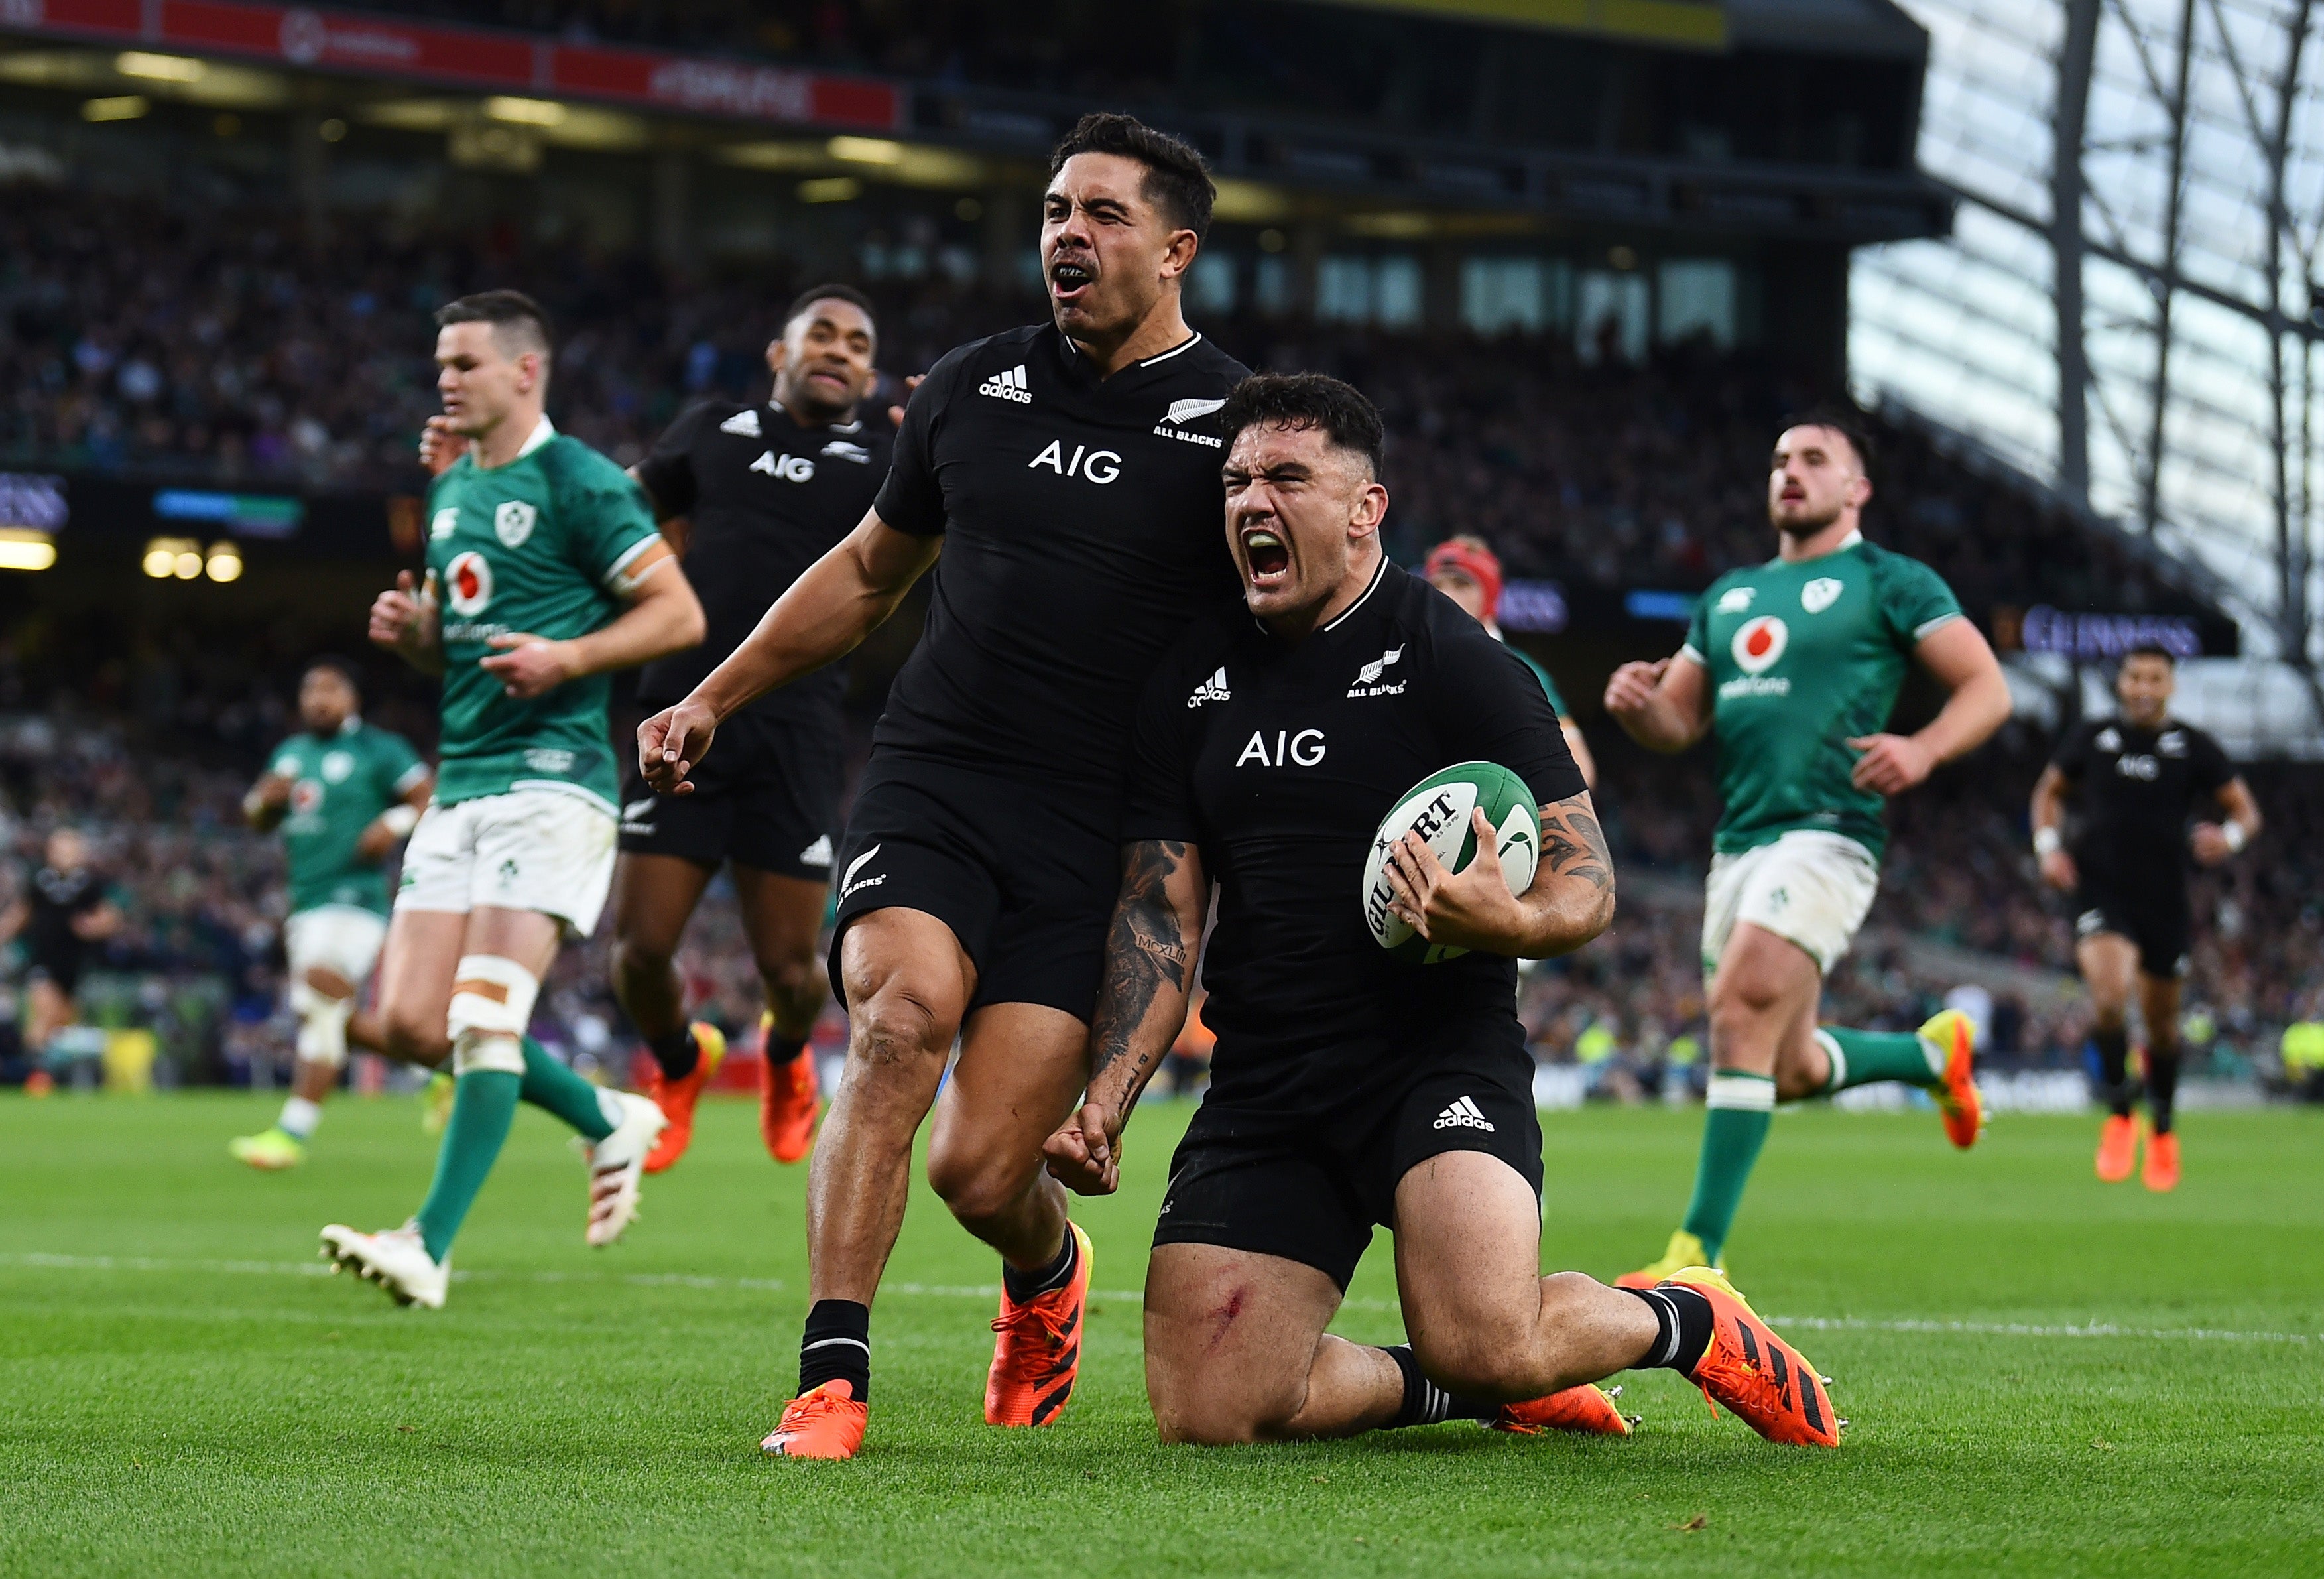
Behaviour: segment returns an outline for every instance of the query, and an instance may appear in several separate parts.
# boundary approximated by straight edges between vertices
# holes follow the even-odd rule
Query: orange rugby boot
[[[2181,1180],[2181,1160],[2178,1136],[2174,1131],[2152,1133],[2148,1140],[2142,1179],[2144,1187],[2153,1192],[2166,1193],[2176,1188]]]
[[[853,1384],[843,1378],[824,1383],[786,1404],[777,1427],[761,1441],[762,1451],[770,1455],[833,1460],[852,1459],[861,1448],[868,1423],[868,1405],[854,1399]]]
[[[1944,1083],[1932,1091],[1948,1138],[1958,1148],[1965,1150],[1975,1145],[1985,1122],[1981,1098],[1974,1081],[1975,1025],[1963,1011],[1948,1009],[1929,1019],[1919,1030],[1920,1036],[1945,1051]]]
[[[726,1051],[726,1041],[719,1028],[704,1021],[694,1021],[688,1028],[697,1051],[696,1066],[687,1076],[675,1080],[665,1079],[657,1068],[651,1076],[641,1083],[642,1093],[660,1107],[669,1123],[643,1164],[644,1172],[656,1175],[673,1166],[685,1153],[690,1144],[696,1103],[700,1094],[718,1069]]]
[[[768,1058],[763,1050],[773,1034],[771,1014],[762,1014],[760,1085],[760,1124],[763,1140],[775,1160],[788,1165],[805,1159],[811,1148],[819,1108],[819,1085],[812,1046],[806,1047],[792,1059],[779,1064]]]
[[[1071,1397],[1077,1379],[1082,1326],[1093,1259],[1091,1242],[1077,1223],[1067,1223],[1077,1246],[1077,1263],[1067,1283],[1019,1305],[1003,1287],[999,1316],[991,1324],[998,1337],[988,1379],[984,1414],[989,1425],[1014,1427],[1042,1426],[1054,1423]]]
[[[1723,1275],[1705,1266],[1678,1271],[1667,1283],[1693,1288],[1710,1301],[1714,1316],[1712,1339],[1691,1376],[1709,1399],[1726,1407],[1766,1440],[1789,1445],[1837,1447],[1845,1421],[1833,1415],[1821,1377],[1809,1362],[1757,1316]]]
[[[2134,1116],[2109,1114],[2104,1121],[2095,1164],[2096,1176],[2101,1182],[2115,1183],[2124,1181],[2131,1176],[2136,1163],[2140,1134],[2139,1122]]]
[[[1495,1418],[1484,1423],[1491,1429],[1519,1435],[1536,1435],[1546,1430],[1621,1436],[1630,1435],[1631,1421],[1622,1415],[1613,1400],[1622,1389],[1602,1390],[1592,1384],[1581,1384],[1534,1399],[1503,1406]]]

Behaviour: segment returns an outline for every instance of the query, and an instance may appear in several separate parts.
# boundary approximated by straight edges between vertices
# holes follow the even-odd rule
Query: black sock
[[[1655,1346],[1631,1369],[1666,1368],[1690,1377],[1710,1344],[1713,1334],[1713,1314],[1709,1301],[1700,1291],[1679,1284],[1666,1284],[1652,1289],[1623,1289],[1646,1303],[1655,1315],[1658,1330]]]
[[[1403,1378],[1404,1398],[1397,1415],[1384,1428],[1393,1428],[1437,1424],[1448,1419],[1489,1420],[1497,1416],[1501,1405],[1454,1396],[1426,1379],[1410,1345],[1400,1344],[1382,1350],[1396,1362]]]
[[[648,1039],[648,1044],[666,1080],[682,1080],[693,1072],[698,1063],[699,1054],[690,1025],[682,1024],[677,1030],[660,1038]]]
[[[1020,1270],[1004,1261],[1002,1267],[1004,1285],[1012,1301],[1022,1304],[1043,1293],[1063,1287],[1073,1276],[1077,1264],[1078,1249],[1075,1236],[1068,1224],[1062,1247],[1055,1257],[1043,1267],[1030,1270]]]
[[[852,1384],[855,1401],[869,1402],[869,1307],[856,1302],[827,1299],[816,1302],[809,1311],[803,1332],[799,1375],[799,1397],[827,1381],[843,1379]]]
[[[771,1065],[782,1065],[794,1062],[809,1045],[809,1038],[794,1039],[770,1028],[764,1038],[763,1057]]]
[[[2126,1030],[2120,1028],[2110,1030],[2101,1029],[2092,1031],[2092,1039],[2098,1051],[2101,1072],[2101,1099],[2116,1117],[2129,1117],[2135,1094],[2127,1078],[2128,1041]]]
[[[2153,1132],[2159,1134],[2171,1132],[2173,1128],[2175,1094],[2181,1069],[2181,1053],[2175,1048],[2168,1052],[2159,1052],[2151,1044],[2145,1055],[2145,1087],[2150,1117]]]

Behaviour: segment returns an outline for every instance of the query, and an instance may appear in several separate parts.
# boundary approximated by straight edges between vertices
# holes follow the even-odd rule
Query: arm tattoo
[[[1133,845],[1125,857],[1123,882],[1109,929],[1102,981],[1094,1017],[1091,1082],[1130,1054],[1132,1043],[1165,987],[1182,993],[1189,988],[1194,964],[1195,940],[1185,937],[1167,889],[1188,855],[1188,845],[1174,841],[1143,841]],[[1135,1075],[1155,1053],[1140,1055]]]
[[[1553,873],[1590,882],[1600,890],[1610,889],[1613,884],[1612,864],[1606,842],[1586,793],[1541,808],[1540,828],[1544,860]]]

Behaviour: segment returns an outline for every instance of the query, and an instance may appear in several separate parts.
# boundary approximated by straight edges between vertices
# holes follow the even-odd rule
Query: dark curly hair
[[[1053,180],[1070,158],[1086,152],[1112,154],[1136,161],[1147,168],[1142,192],[1174,228],[1192,229],[1199,240],[1206,236],[1217,192],[1204,156],[1188,143],[1156,129],[1130,115],[1111,113],[1086,114],[1054,148],[1049,166]]]
[[[1248,375],[1231,392],[1221,417],[1230,443],[1246,428],[1267,425],[1317,429],[1337,448],[1363,457],[1376,479],[1381,475],[1386,448],[1382,420],[1371,402],[1353,386],[1335,378],[1316,373],[1271,374]]]

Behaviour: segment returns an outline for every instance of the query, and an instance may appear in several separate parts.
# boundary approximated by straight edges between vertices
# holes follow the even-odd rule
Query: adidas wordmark
[[[1012,369],[1001,372],[989,378],[978,386],[978,393],[1028,405],[1032,401],[1025,365],[1021,364]]]
[[[1486,1119],[1471,1097],[1464,1094],[1443,1111],[1433,1126],[1437,1130],[1457,1127],[1470,1127],[1488,1132],[1496,1132],[1496,1126]]]

